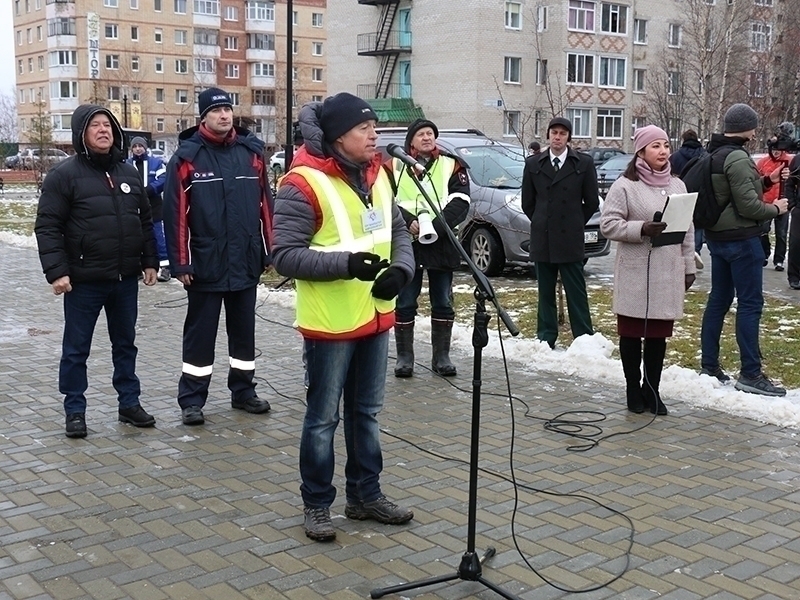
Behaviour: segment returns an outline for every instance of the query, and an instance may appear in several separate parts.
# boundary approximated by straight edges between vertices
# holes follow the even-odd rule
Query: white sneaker
[[[695,264],[697,269],[702,269],[704,268],[704,264],[702,259],[699,253],[695,252],[694,255]]]

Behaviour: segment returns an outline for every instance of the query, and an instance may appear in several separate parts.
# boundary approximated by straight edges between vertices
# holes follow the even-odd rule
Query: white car
[[[283,172],[285,169],[285,151],[278,151],[271,156],[269,160],[269,169]]]

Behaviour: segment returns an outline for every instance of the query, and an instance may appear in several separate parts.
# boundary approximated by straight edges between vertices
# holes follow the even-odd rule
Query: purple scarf
[[[635,165],[639,179],[649,186],[654,187],[664,188],[668,186],[671,179],[671,171],[670,164],[668,161],[662,171],[654,171],[645,160],[637,156]]]

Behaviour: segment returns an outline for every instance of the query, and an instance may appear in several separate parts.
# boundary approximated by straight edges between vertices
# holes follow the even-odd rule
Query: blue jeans
[[[64,310],[65,322],[59,373],[59,390],[64,396],[64,408],[67,415],[74,413],[84,413],[86,409],[85,393],[88,387],[87,366],[94,330],[101,308],[105,311],[109,336],[111,342],[113,367],[112,383],[118,394],[119,408],[128,408],[139,404],[140,382],[134,371],[138,349],[134,344],[137,313],[138,277],[132,276],[119,281],[79,282],[72,283],[72,291],[64,294]]]
[[[733,299],[737,298],[736,322],[735,327],[741,362],[740,376],[753,379],[761,374],[761,358],[759,344],[759,329],[764,300],[762,290],[764,254],[760,239],[757,235],[747,240],[727,241],[706,240],[712,261],[711,287],[702,321],[701,343],[702,351],[702,367],[712,371],[719,368],[719,342],[725,317],[731,306]]]
[[[334,435],[340,419],[339,402],[343,395],[343,423],[347,457],[345,465],[347,503],[371,502],[381,495],[379,477],[383,467],[377,416],[383,405],[388,353],[388,332],[354,340],[305,340],[309,382],[307,394],[307,406],[300,443],[301,494],[305,506],[330,508],[337,494],[332,482],[334,471]]]
[[[701,254],[703,244],[705,240],[704,230],[700,228],[696,228],[694,236],[694,245],[696,253]]]
[[[431,317],[435,319],[453,320],[455,315],[452,305],[452,288],[453,272],[448,270],[428,269],[429,296],[431,304]],[[424,269],[417,268],[412,279],[400,292],[397,299],[395,311],[397,322],[406,323],[414,321],[417,314],[418,306],[417,300],[421,291]]]

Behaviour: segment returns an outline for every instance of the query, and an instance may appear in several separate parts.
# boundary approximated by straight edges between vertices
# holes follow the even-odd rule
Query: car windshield
[[[500,144],[463,147],[456,148],[455,154],[464,160],[469,166],[472,179],[478,186],[505,189],[520,189],[521,185],[525,158],[522,149]]]
[[[604,170],[624,170],[632,158],[628,155],[623,154],[609,159],[598,168]]]

